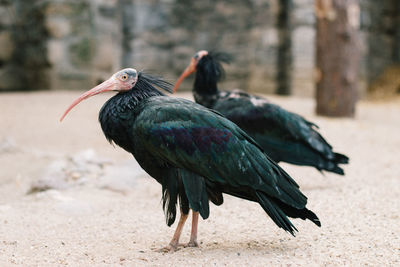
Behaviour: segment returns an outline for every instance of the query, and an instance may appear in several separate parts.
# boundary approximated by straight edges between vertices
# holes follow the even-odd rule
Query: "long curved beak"
[[[188,66],[181,75],[178,79],[173,89],[173,93],[177,93],[176,92],[179,87],[181,83],[185,78],[191,74],[196,71],[196,69],[197,61],[193,58],[192,57],[190,64]]]
[[[76,99],[73,102],[66,110],[60,119],[60,123],[62,121],[69,112],[71,110],[78,104],[82,101],[90,97],[104,92],[111,91],[115,90],[117,83],[116,85],[116,80],[113,76],[111,78],[107,80],[93,88],[86,92]]]

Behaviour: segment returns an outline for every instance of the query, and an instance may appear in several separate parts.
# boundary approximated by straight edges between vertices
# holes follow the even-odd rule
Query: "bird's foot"
[[[180,248],[178,247],[184,247],[184,245],[182,244],[171,244],[171,243],[166,246],[162,248],[158,249],[155,250],[155,251],[163,253],[175,252],[179,250]]]
[[[184,247],[199,247],[199,245],[197,241],[196,240],[193,240],[189,241],[186,245],[185,243]]]

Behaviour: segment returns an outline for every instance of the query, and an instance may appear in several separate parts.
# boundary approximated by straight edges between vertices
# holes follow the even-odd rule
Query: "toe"
[[[192,241],[188,242],[185,246],[186,247],[199,247],[199,245],[197,241]]]
[[[156,250],[157,252],[164,253],[175,252],[180,249],[177,247],[179,246],[172,245],[170,244],[162,248]]]

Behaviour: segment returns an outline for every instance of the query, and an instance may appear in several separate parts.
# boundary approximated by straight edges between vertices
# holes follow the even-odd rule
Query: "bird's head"
[[[230,63],[231,59],[230,55],[225,53],[217,52],[209,52],[205,50],[200,50],[192,57],[190,63],[178,79],[173,89],[174,94],[179,87],[182,81],[191,74],[197,71],[207,80],[211,79],[216,82],[222,78],[224,73],[223,66],[222,68],[221,62]]]
[[[152,76],[138,71],[132,68],[126,68],[115,73],[107,80],[91,89],[83,94],[75,100],[73,102],[66,110],[60,119],[61,122],[72,108],[73,108],[82,101],[90,97],[104,92],[113,91],[122,92],[129,91],[133,89],[138,87],[147,89],[152,90],[157,90],[154,85],[163,89],[169,92],[172,92],[170,88],[171,84],[157,77]]]

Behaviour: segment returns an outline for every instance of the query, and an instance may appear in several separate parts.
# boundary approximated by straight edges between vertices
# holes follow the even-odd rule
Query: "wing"
[[[236,125],[219,114],[190,101],[175,98],[163,97],[153,97],[143,102],[143,110],[137,117],[132,130],[137,139],[141,141],[140,145],[155,158],[177,168],[186,170],[197,174],[214,183],[240,188],[245,187],[260,191],[271,197],[278,199],[288,205],[300,209],[305,207],[307,199],[300,191],[295,181],[275,163],[267,157],[261,148],[245,133]]]
[[[332,149],[331,145],[316,131],[317,126],[298,115],[288,111],[276,105],[272,104],[265,99],[242,92],[238,91],[225,94],[225,97],[220,98],[214,107],[228,118],[236,123],[248,133],[252,135],[258,142],[262,143],[262,139],[283,152],[287,146],[288,153],[294,150],[303,150],[309,148],[323,156],[325,159],[333,160],[336,156]],[[271,158],[276,159],[272,153]]]

